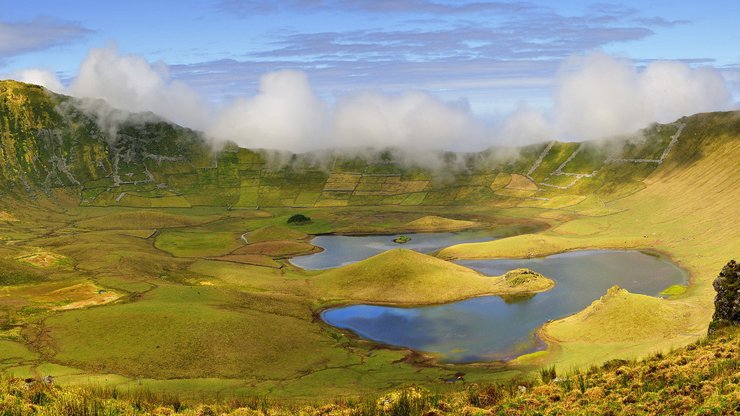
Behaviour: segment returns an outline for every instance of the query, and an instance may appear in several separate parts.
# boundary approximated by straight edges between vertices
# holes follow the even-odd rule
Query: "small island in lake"
[[[392,240],[394,241],[392,242],[399,244],[405,244],[411,241],[411,237],[410,237],[406,235],[400,235]]]
[[[393,242],[400,244],[404,244],[412,240],[411,239],[409,236],[402,235],[393,239]]]

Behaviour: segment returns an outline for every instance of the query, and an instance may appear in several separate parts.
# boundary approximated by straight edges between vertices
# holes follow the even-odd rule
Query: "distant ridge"
[[[697,114],[666,125],[652,125],[632,136],[603,142],[566,143],[554,141],[522,147],[514,153],[494,149],[472,154],[439,154],[446,165],[434,168],[404,164],[393,149],[379,149],[361,156],[345,152],[329,152],[326,165],[316,161],[318,155],[293,155],[283,151],[285,164],[271,164],[266,151],[243,149],[229,143],[215,151],[204,134],[172,124],[151,114],[130,114],[105,107],[105,102],[94,103],[121,121],[106,124],[103,117],[84,110],[80,100],[50,92],[38,86],[8,80],[0,82],[0,193],[17,198],[46,198],[88,206],[121,206],[151,208],[210,206],[244,209],[263,207],[315,207],[397,205],[458,205],[488,203],[566,209],[586,213],[604,213],[603,204],[643,189],[645,179],[662,165],[679,165],[692,162],[682,141],[693,141],[698,127],[728,137],[738,129],[738,112]]]

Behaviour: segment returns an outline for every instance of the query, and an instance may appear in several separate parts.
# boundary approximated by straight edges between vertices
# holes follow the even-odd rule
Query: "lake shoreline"
[[[326,312],[333,309],[354,306],[371,306],[388,307],[400,309],[410,309],[443,306],[479,298],[493,297],[502,298],[501,293],[487,293],[473,296],[465,296],[455,300],[440,302],[387,302],[370,299],[366,300],[358,299],[330,301],[316,309],[314,316],[324,324],[345,333],[349,333],[362,340],[379,345],[391,345],[394,349],[411,350],[424,353],[434,358],[435,363],[446,365],[450,364],[444,361],[440,354],[433,351],[426,351],[422,348],[417,349],[398,343],[388,342],[372,339],[372,335],[360,335],[350,328],[333,325],[325,316]],[[534,328],[529,335],[534,338],[533,349],[523,354],[509,355],[503,359],[458,362],[451,364],[462,365],[478,363],[498,363],[505,362],[513,366],[520,365],[517,360],[532,353],[539,353],[543,351],[551,352],[558,349],[557,340],[546,335],[543,330],[548,323],[565,319],[584,310],[580,307],[579,309],[556,319],[549,320]],[[656,258],[668,264],[663,264],[679,271],[681,281],[676,283],[687,284],[690,273],[672,261],[671,257],[665,255],[657,250],[602,249],[594,250],[569,250],[558,253],[540,257],[546,258],[570,252],[582,251],[586,252],[593,251],[595,255],[614,252],[637,253]],[[483,275],[492,276],[468,264],[460,264],[466,267],[471,267]],[[538,293],[547,292],[547,290],[539,291],[523,291],[517,294]],[[530,257],[525,259],[507,259],[510,260],[530,260]],[[665,288],[661,287],[657,292]]]

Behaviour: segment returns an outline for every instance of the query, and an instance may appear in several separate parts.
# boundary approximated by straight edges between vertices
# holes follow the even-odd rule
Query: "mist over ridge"
[[[73,81],[66,87],[53,72],[35,69],[12,74],[15,79],[45,86],[51,90],[81,98],[101,98],[112,107],[133,112],[152,112],[184,126],[203,131],[217,142],[230,141],[242,147],[283,150],[299,153],[328,149],[397,148],[413,149],[408,154],[414,158],[414,150],[478,151],[494,146],[518,146],[550,140],[568,141],[601,139],[631,133],[654,122],[665,123],[690,114],[728,109],[733,106],[727,82],[717,70],[710,68],[693,68],[679,61],[653,61],[641,69],[633,62],[597,51],[571,57],[563,62],[552,86],[552,107],[545,111],[531,107],[525,100],[512,112],[493,119],[478,116],[463,97],[455,101],[444,101],[425,91],[411,90],[395,93],[369,89],[337,96],[333,102],[322,99],[313,88],[306,72],[284,70],[262,74],[259,90],[255,95],[238,97],[224,104],[211,103],[185,82],[171,78],[166,64],[149,62],[141,56],[121,54],[114,45],[90,50]],[[93,104],[90,111],[99,111]]]

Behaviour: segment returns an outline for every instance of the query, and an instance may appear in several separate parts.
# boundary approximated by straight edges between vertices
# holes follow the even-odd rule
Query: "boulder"
[[[736,325],[740,325],[740,265],[735,260],[731,260],[728,264],[724,266],[718,277],[714,281],[713,286],[717,293],[714,303],[715,305],[715,310],[712,321],[709,327],[709,335],[721,327]]]

